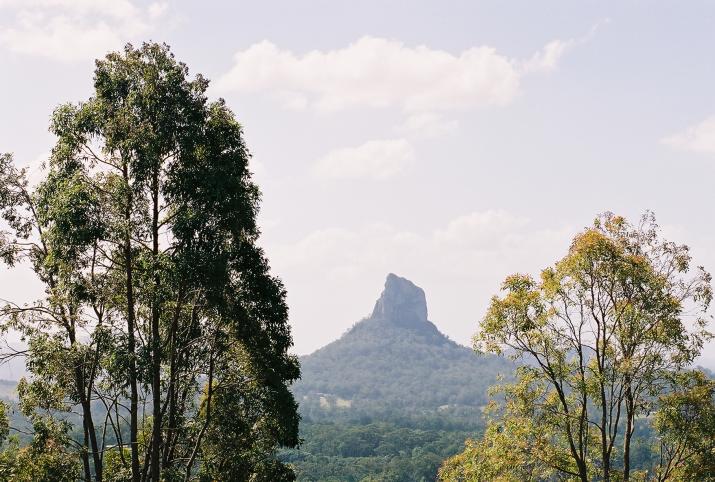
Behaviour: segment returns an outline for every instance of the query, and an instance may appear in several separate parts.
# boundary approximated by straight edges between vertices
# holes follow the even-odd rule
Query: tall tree
[[[7,329],[19,329],[28,341],[31,382],[63,387],[68,404],[81,404],[83,438],[80,442],[85,479],[103,480],[106,453],[113,469],[128,472],[132,480],[192,480],[203,466],[215,415],[234,401],[222,391],[231,385],[260,410],[255,427],[281,427],[261,434],[263,458],[270,458],[277,444],[297,444],[296,404],[285,387],[299,376],[297,359],[287,353],[292,344],[283,285],[270,274],[266,257],[256,243],[259,233],[256,221],[260,195],[248,169],[249,154],[239,125],[223,101],[209,102],[205,94],[209,82],[200,76],[190,80],[186,65],[176,61],[166,45],[146,44],[137,49],[131,45],[96,62],[93,96],[83,103],[59,106],[50,129],[57,137],[46,178],[34,191],[28,187],[24,172],[13,167],[10,156],[3,156],[0,207],[9,227],[2,239],[2,256],[8,264],[28,260],[46,288],[47,297],[30,306],[8,305],[4,311]],[[225,459],[245,458],[245,446],[226,447]],[[247,363],[235,363],[237,345]],[[268,393],[282,393],[279,406]]]
[[[494,298],[475,338],[475,349],[498,353],[507,352],[525,363],[518,369],[516,382],[502,387],[503,404],[479,448],[493,450],[500,447],[521,463],[507,467],[511,474],[515,470],[549,471],[585,481],[598,477],[602,480],[630,480],[632,473],[631,450],[637,419],[658,409],[659,395],[673,389],[673,376],[692,364],[708,337],[706,311],[712,299],[710,276],[703,268],[692,268],[688,247],[662,240],[652,214],[648,213],[636,227],[621,217],[609,214],[597,218],[593,226],[575,237],[567,255],[552,267],[543,270],[539,282],[526,275],[510,275],[503,284],[504,296]],[[457,458],[446,464],[443,474],[458,472],[465,465]],[[488,458],[478,462],[463,454],[460,459],[491,470]],[[515,441],[504,445],[504,436]]]

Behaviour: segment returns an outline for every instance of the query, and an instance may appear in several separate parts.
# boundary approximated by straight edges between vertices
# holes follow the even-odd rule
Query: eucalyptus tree
[[[659,409],[663,394],[679,391],[676,375],[691,365],[710,336],[706,329],[709,319],[706,313],[712,298],[711,277],[702,267],[692,267],[688,247],[661,239],[653,215],[648,212],[636,226],[613,214],[600,215],[592,226],[575,237],[566,256],[542,272],[539,280],[520,274],[509,276],[503,284],[504,297],[494,297],[474,339],[476,350],[507,354],[525,362],[517,371],[516,382],[497,389],[503,399],[483,440],[471,449],[472,458],[466,453],[448,462],[442,471],[444,478],[469,466],[478,474],[490,473],[499,466],[487,455],[499,453],[513,464],[503,464],[505,481],[514,478],[570,477],[579,480],[630,480],[631,474],[632,443],[638,420]],[[471,480],[488,480],[479,476]]]
[[[205,94],[209,82],[199,75],[190,80],[186,65],[176,61],[166,45],[146,44],[137,49],[131,45],[96,62],[93,96],[83,102],[59,106],[53,115],[51,130],[57,137],[46,178],[34,191],[28,187],[24,172],[14,167],[9,156],[4,156],[0,200],[8,227],[1,246],[6,262],[29,261],[46,288],[46,296],[31,306],[6,305],[6,329],[18,329],[26,336],[31,383],[50,385],[52,397],[80,405],[84,436],[80,447],[85,479],[117,478],[117,470],[133,480],[191,480],[199,475],[215,424],[214,418],[232,398],[223,395],[224,386],[234,386],[260,411],[243,440],[250,445],[254,436],[263,438],[262,457],[271,458],[277,444],[297,444],[297,408],[286,386],[299,376],[297,359],[287,353],[292,343],[283,286],[270,272],[266,257],[257,244],[259,230],[255,220],[261,195],[248,170],[249,155],[240,126],[223,101],[209,102]],[[226,447],[225,459],[245,457],[243,446]],[[238,477],[250,478],[264,466],[249,463]],[[283,403],[266,410],[276,392]],[[110,463],[113,474],[104,474],[105,459]],[[267,426],[282,428],[262,433]],[[239,374],[250,365],[250,374]]]

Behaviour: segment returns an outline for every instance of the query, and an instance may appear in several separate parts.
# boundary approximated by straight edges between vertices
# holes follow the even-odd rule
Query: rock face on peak
[[[349,412],[362,416],[367,412],[402,410],[412,414],[415,409],[444,411],[448,407],[471,407],[477,411],[487,400],[486,388],[495,383],[498,373],[510,374],[513,370],[513,364],[505,359],[490,355],[478,356],[471,349],[456,343],[442,334],[432,322],[428,321],[425,292],[409,280],[390,274],[370,316],[357,323],[340,338],[307,356],[301,357],[302,378],[292,387],[304,416],[329,418],[337,415],[344,416]],[[464,314],[467,319],[476,318],[478,314]]]
[[[407,326],[427,322],[427,310],[426,299],[424,291],[409,280],[390,273],[387,277],[384,290],[376,303],[371,316],[372,319],[378,319],[391,322],[397,325]]]

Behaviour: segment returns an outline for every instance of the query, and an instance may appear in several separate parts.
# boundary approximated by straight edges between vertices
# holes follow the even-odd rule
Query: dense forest
[[[311,481],[355,482],[362,481],[425,482],[435,480],[436,474],[444,459],[461,451],[465,438],[476,436],[477,431],[459,430],[445,430],[405,427],[392,422],[363,423],[314,423],[310,421],[301,425],[301,436],[304,440],[299,450],[288,451],[281,456],[295,465],[298,480]],[[455,424],[461,421],[455,418]]]

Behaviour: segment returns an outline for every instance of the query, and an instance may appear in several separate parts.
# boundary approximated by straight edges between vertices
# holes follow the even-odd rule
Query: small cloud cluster
[[[710,154],[715,154],[715,116],[711,116],[698,123],[687,128],[683,131],[663,138],[661,142],[674,148],[694,152]]]
[[[453,247],[457,246],[473,249],[487,249],[492,248],[502,242],[508,242],[510,234],[520,232],[522,228],[528,225],[528,220],[511,214],[503,210],[486,210],[488,211],[475,212],[459,217],[449,222],[445,228],[436,230],[433,238],[441,245]]]
[[[541,72],[548,72],[554,70],[557,66],[559,61],[566,51],[574,45],[574,40],[563,41],[559,40],[553,40],[546,45],[540,50],[535,53],[531,58],[522,64],[522,70],[524,73]]]
[[[329,152],[315,163],[314,172],[319,177],[327,179],[349,179],[366,178],[378,180],[385,180],[403,171],[415,157],[414,149],[410,143],[404,139],[370,140],[358,146],[335,149]]]
[[[270,246],[271,259],[281,272],[291,271],[295,268],[310,266],[328,274],[331,279],[356,277],[366,273],[413,268],[416,260],[420,260],[418,264],[439,278],[458,277],[505,276],[509,270],[518,270],[539,263],[552,263],[559,249],[564,250],[575,230],[569,226],[552,229],[535,229],[530,220],[504,210],[487,210],[473,212],[452,219],[444,226],[425,234],[399,229],[387,224],[371,224],[355,230],[334,227],[316,230],[295,243]],[[534,269],[544,267],[537,264]],[[543,255],[554,252],[552,256]]]
[[[0,14],[5,21],[0,21],[0,47],[18,53],[41,56],[62,62],[75,62],[99,57],[108,51],[120,48],[127,42],[150,31],[157,20],[164,15],[168,7],[167,2],[156,2],[144,7],[139,7],[131,0],[0,0]]]
[[[430,112],[423,112],[410,115],[396,130],[412,136],[427,139],[441,137],[455,132],[459,126],[459,121],[452,119],[447,119],[441,114]]]

